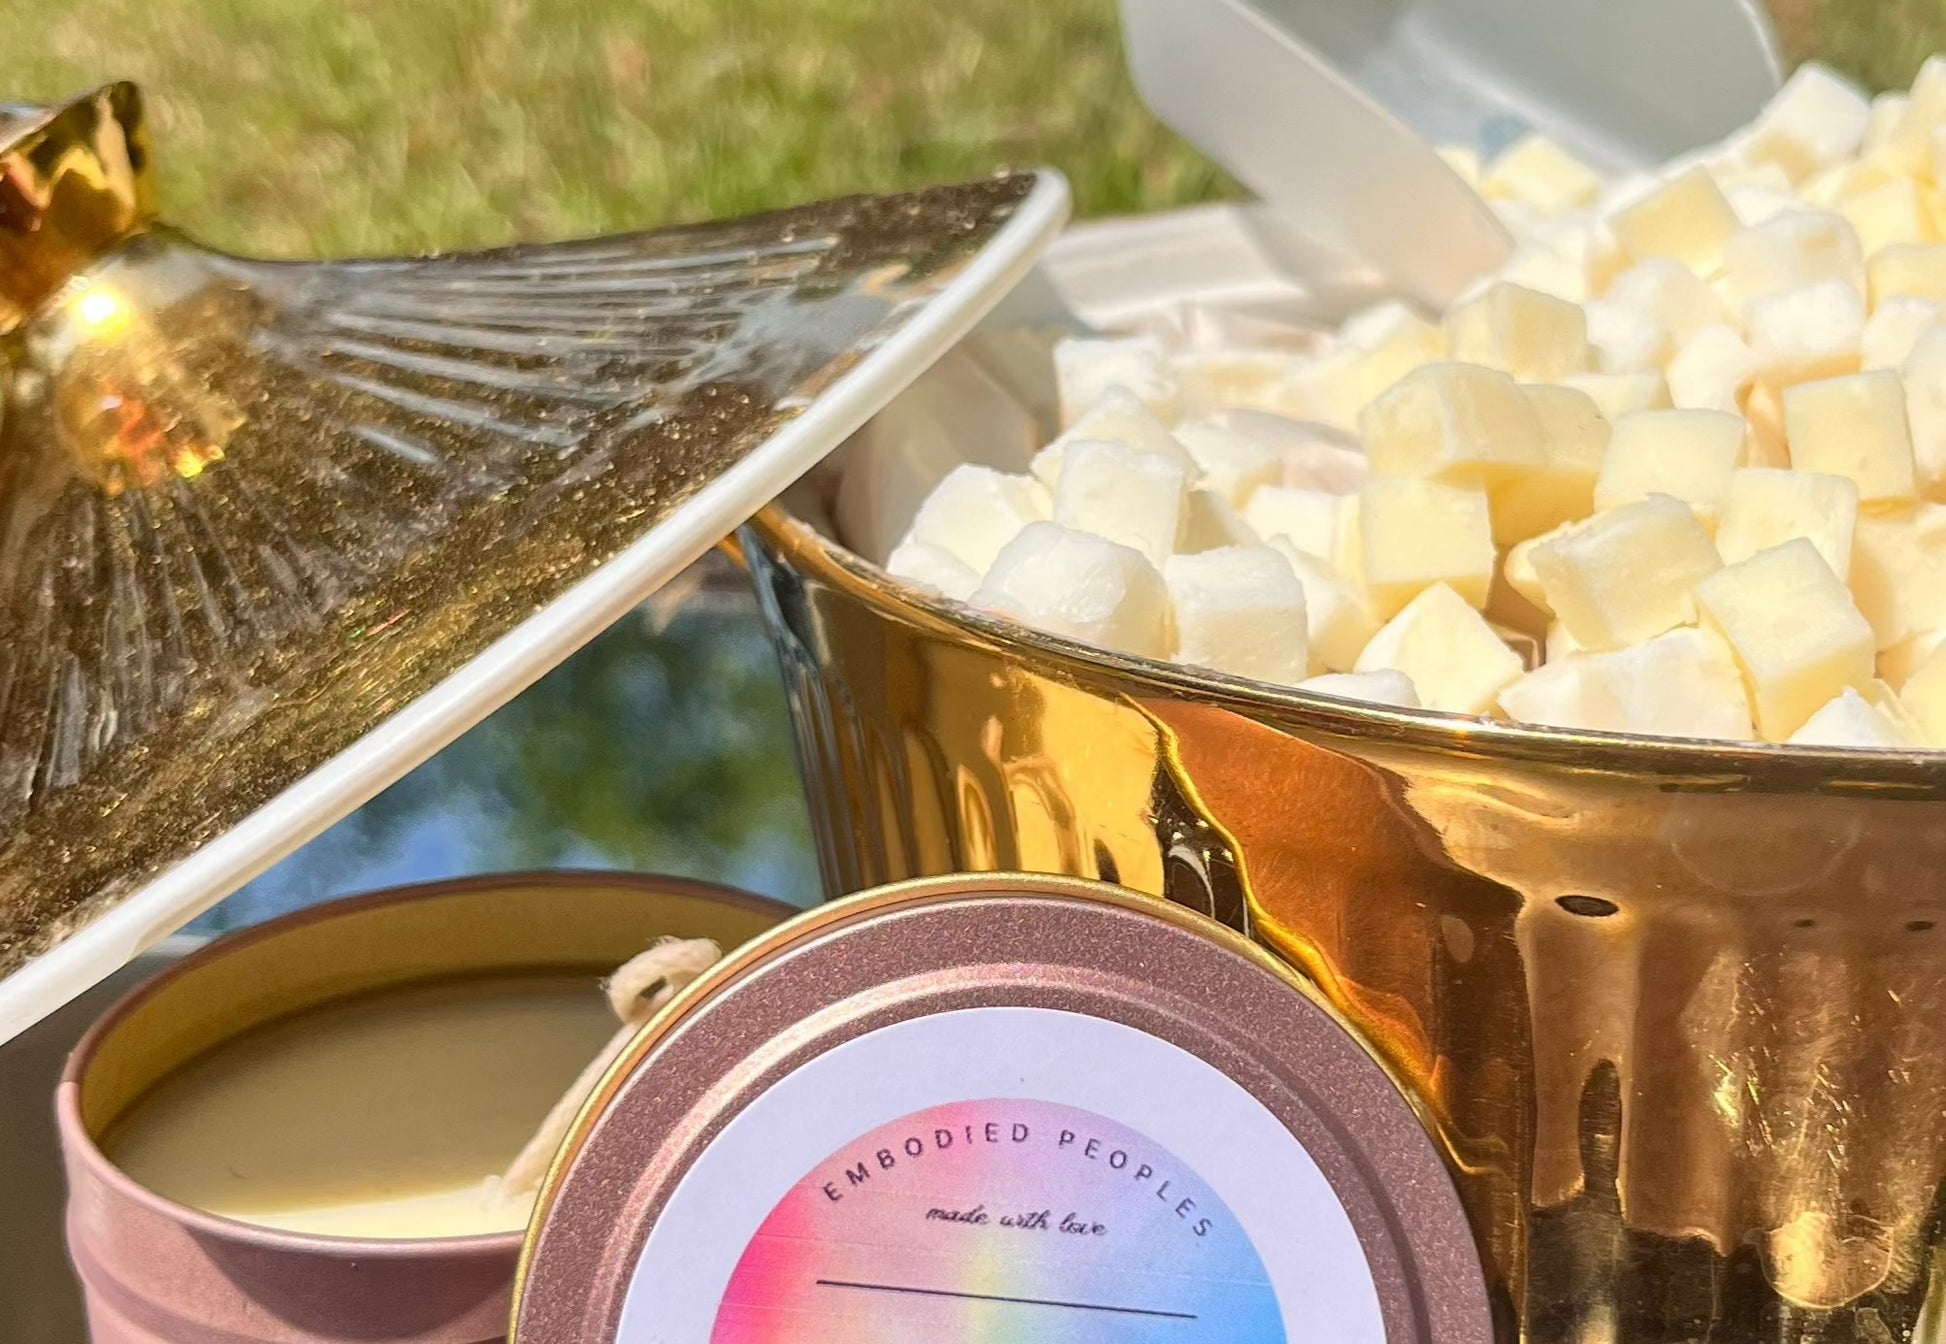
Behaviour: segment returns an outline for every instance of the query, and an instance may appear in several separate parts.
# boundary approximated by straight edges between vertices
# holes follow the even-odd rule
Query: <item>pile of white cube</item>
[[[1063,429],[1022,474],[962,464],[927,497],[887,564],[890,573],[976,607],[1098,647],[1330,695],[1580,730],[1885,749],[1946,748],[1946,59],[1934,58],[1909,93],[1869,98],[1821,66],[1803,66],[1753,126],[1652,176],[1609,184],[1545,137],[1529,137],[1488,164],[1448,152],[1511,227],[1519,246],[1504,270],[1435,321],[1393,302],[1357,315],[1320,351],[1173,348],[1155,337],[1068,340],[1055,349]]]

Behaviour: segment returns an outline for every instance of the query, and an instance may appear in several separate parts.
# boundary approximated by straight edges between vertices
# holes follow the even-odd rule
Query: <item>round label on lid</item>
[[[1254,1096],[1194,1054],[1131,1027],[1078,1013],[1026,1007],[963,1009],[894,1024],[840,1045],[777,1084],[728,1125],[685,1175],[650,1234],[627,1291],[618,1339],[633,1344],[691,1340],[711,1344],[856,1344],[877,1340],[1167,1340],[1190,1344],[1272,1344],[1319,1335],[1346,1344],[1381,1344],[1386,1339],[1376,1286],[1351,1220],[1311,1155]]]
[[[1211,921],[1116,888],[1055,878],[993,876],[908,884],[818,909],[737,951],[643,1032],[578,1121],[541,1196],[516,1297],[516,1344],[1016,1344],[1283,1344],[1488,1344],[1493,1337],[1481,1262],[1451,1178],[1416,1113],[1365,1043],[1290,969]]]

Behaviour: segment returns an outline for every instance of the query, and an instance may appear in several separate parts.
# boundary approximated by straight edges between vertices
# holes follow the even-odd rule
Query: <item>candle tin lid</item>
[[[1242,1344],[1317,1338],[1340,1344],[1490,1344],[1493,1334],[1483,1272],[1458,1194],[1424,1123],[1375,1054],[1305,981],[1259,948],[1196,914],[1108,885],[1045,876],[985,875],[906,883],[823,907],[749,943],[688,989],[632,1043],[581,1114],[556,1160],[530,1226],[511,1329],[518,1344],[855,1344],[874,1340],[1214,1341]]]
[[[592,240],[433,257],[301,263],[251,261],[202,248],[155,220],[150,146],[136,90],[119,84],[55,110],[0,109],[0,1041],[38,1020],[401,776],[610,624],[801,475],[946,351],[1025,274],[1067,216],[1066,184],[1047,171]]]

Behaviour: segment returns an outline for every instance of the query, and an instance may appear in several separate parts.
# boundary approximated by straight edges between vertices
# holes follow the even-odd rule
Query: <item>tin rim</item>
[[[378,890],[324,902],[224,935],[149,978],[114,1003],[85,1033],[65,1062],[56,1090],[57,1123],[73,1154],[120,1197],[191,1229],[231,1240],[244,1237],[254,1245],[354,1259],[410,1259],[428,1256],[493,1258],[507,1255],[524,1245],[525,1229],[454,1237],[406,1239],[367,1238],[289,1231],[211,1213],[168,1198],[139,1183],[108,1157],[81,1116],[81,1085],[99,1044],[140,1007],[213,960],[314,924],[401,904],[517,888],[606,887],[648,895],[670,894],[711,901],[756,914],[785,915],[796,908],[752,893],[695,879],[611,871],[568,869],[453,878]]]
[[[577,1162],[589,1151],[598,1127],[641,1066],[720,996],[829,935],[870,931],[887,918],[940,906],[985,904],[985,898],[1027,898],[1155,919],[1176,934],[1192,934],[1235,959],[1236,969],[1257,972],[1301,997],[1371,1066],[1398,1107],[1362,1134],[1340,1125],[1341,1114],[1295,1083],[1301,1050],[1252,1040],[1247,1056],[1285,1095],[1267,1098],[1261,1080],[1229,1076],[1288,1128],[1291,1112],[1302,1112],[1339,1146],[1328,1163],[1300,1137],[1352,1220],[1375,1277],[1389,1332],[1397,1316],[1415,1323],[1421,1340],[1486,1344],[1493,1339],[1489,1290],[1471,1226],[1421,1105],[1370,1041],[1297,970],[1251,940],[1191,910],[1110,883],[1038,873],[962,874],[894,883],[811,909],[745,943],[691,983],[643,1027],[605,1073],[575,1117],[542,1182],[520,1252],[509,1322],[509,1344],[519,1344],[541,1241]],[[616,1262],[614,1252],[654,1223],[640,1212],[660,1208],[722,1128],[772,1085],[830,1049],[865,1033],[846,1026],[817,1032],[790,1052],[790,1061],[767,1058],[760,1069],[752,1055],[717,1059],[657,1091],[681,1093],[692,1110],[721,1089],[722,1108],[707,1120],[664,1134],[653,1164],[657,1169],[648,1198],[626,1193],[614,1239],[598,1249],[604,1267],[633,1267],[634,1256]],[[909,980],[868,970],[844,973],[813,1011],[834,1008],[872,990],[892,990]],[[1220,1068],[1190,1042],[1198,1034],[1192,1025],[1166,1041]],[[1084,959],[1049,953],[1045,969],[1087,970]],[[1405,1279],[1403,1292],[1382,1280],[1375,1250]],[[909,1003],[935,995],[943,984],[928,984],[902,997]],[[1396,1144],[1401,1122],[1411,1127],[1404,1152]],[[1352,1211],[1353,1198],[1368,1202],[1362,1213]],[[1162,992],[1149,1007],[1166,1012]]]

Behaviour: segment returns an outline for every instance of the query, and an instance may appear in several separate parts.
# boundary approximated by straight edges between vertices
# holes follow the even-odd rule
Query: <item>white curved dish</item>
[[[1066,221],[1070,197],[1064,178],[1044,170],[994,238],[917,313],[748,455],[686,501],[663,522],[401,710],[383,725],[296,782],[218,837],[0,981],[0,1042],[6,1041],[88,989],[372,797],[499,707],[664,584],[825,456],[948,350],[1023,278]]]

